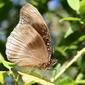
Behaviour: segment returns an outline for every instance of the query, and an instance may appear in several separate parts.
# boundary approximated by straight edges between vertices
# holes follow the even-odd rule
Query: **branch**
[[[53,78],[50,80],[53,82],[61,76],[72,64],[76,61],[77,61],[78,58],[82,56],[85,52],[85,48],[81,49],[83,50],[78,51],[77,55],[75,56],[74,57],[66,66],[65,64],[67,63],[63,64],[65,65],[63,69]]]

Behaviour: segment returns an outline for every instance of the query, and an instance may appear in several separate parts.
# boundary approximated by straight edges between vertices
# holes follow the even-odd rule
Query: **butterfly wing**
[[[44,41],[38,32],[30,25],[18,25],[11,33],[9,37],[8,38],[6,46],[6,52],[7,56],[10,61],[15,63],[21,66],[32,67],[37,67],[37,68],[41,67],[44,63],[48,63],[49,61],[47,48],[44,42]]]
[[[22,19],[23,21],[24,19],[25,23],[31,24],[29,25],[33,26],[34,29],[40,34],[44,41],[46,45],[48,50],[49,56],[51,56],[52,47],[51,46],[51,39],[49,30],[46,23],[45,22],[43,18],[39,12],[35,7],[28,3],[29,4],[27,4],[21,8],[20,13],[20,19],[21,19],[20,23],[23,23]]]

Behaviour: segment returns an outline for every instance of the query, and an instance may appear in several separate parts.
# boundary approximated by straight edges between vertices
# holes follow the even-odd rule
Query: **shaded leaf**
[[[55,52],[57,50],[59,52],[65,57],[67,57],[67,54],[64,50],[65,47],[63,46],[61,47],[59,47],[55,48]]]
[[[60,71],[61,64],[59,62],[59,65],[58,63],[52,72],[52,79],[56,77],[54,76],[57,75]]]
[[[77,24],[73,23],[71,23],[71,24],[64,37],[65,38],[66,38],[73,33],[78,30],[79,30],[79,26]]]

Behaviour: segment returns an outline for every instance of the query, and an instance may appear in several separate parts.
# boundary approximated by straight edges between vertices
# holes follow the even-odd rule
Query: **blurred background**
[[[80,6],[79,13],[78,13],[70,7],[66,0],[0,0],[0,52],[7,61],[7,58],[5,52],[5,47],[7,39],[7,38],[10,34],[11,30],[12,31],[19,21],[19,12],[21,7],[28,2],[29,3],[30,3],[36,7],[42,15],[46,22],[50,30],[52,39],[53,52],[52,57],[57,59],[57,65],[52,68],[56,68],[59,69],[65,62],[70,60],[72,59],[75,54],[76,56],[77,51],[78,51],[85,47],[85,24],[84,26],[85,18],[85,0],[80,0]],[[72,83],[78,78],[80,78],[81,81],[83,79],[85,79],[85,55],[83,55],[83,56],[79,58],[77,62],[76,62],[70,67],[69,68],[63,75],[63,77],[59,80],[55,82],[56,84],[57,85],[81,85],[83,84],[78,83],[76,84]],[[82,21],[83,23],[83,24],[79,21],[74,19],[72,20],[64,20],[62,21],[63,18],[67,18],[68,17],[76,17]],[[0,66],[0,70],[2,71],[6,71],[9,69],[6,69],[1,63]],[[12,81],[10,77],[6,78],[10,80]],[[70,82],[67,84],[63,84],[67,82]],[[9,81],[7,85],[9,85],[10,82]],[[85,85],[85,80],[84,80],[84,84],[83,85]],[[5,83],[4,85],[6,85],[6,81]],[[1,85],[3,85],[4,84],[0,84]],[[59,67],[57,67],[58,66],[59,64]],[[58,84],[59,83],[61,84]]]

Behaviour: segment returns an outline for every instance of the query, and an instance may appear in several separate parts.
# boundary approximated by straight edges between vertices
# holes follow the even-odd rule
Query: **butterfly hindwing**
[[[32,26],[28,25],[24,25],[20,26],[20,25],[16,27],[10,35],[7,42],[6,46],[7,50],[6,48],[6,53],[8,57],[9,60],[15,63],[20,65],[21,66],[36,67],[40,67],[38,66],[44,64],[42,63],[47,63],[49,61],[47,49],[45,44],[41,36],[40,35]],[[12,41],[14,42],[11,42]]]

